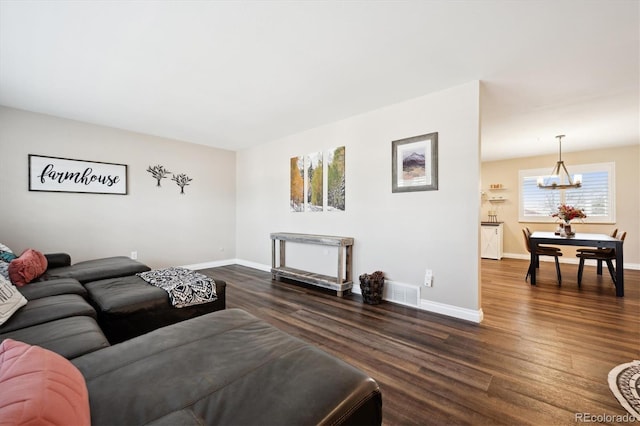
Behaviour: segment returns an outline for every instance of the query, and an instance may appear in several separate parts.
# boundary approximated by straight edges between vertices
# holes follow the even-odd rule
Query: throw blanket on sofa
[[[204,275],[188,269],[179,267],[169,267],[171,268],[153,270],[146,272],[135,274],[150,284],[163,289],[168,293],[173,306],[179,308],[211,302],[217,299],[215,284],[214,280]]]

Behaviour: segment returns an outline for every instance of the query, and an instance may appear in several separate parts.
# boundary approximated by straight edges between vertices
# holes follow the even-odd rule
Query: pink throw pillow
[[[17,258],[11,261],[8,270],[10,279],[14,285],[19,287],[29,283],[43,274],[46,270],[48,265],[46,257],[41,252],[31,249],[27,249]]]
[[[88,394],[84,378],[78,369],[67,359],[49,350],[10,339],[5,339],[0,346],[0,390],[0,424],[23,425],[90,425],[90,414]]]

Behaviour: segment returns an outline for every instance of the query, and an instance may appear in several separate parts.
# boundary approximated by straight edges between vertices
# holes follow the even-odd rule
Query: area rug
[[[632,362],[619,365],[612,369],[608,375],[608,382],[611,390],[622,406],[640,422],[640,361],[637,360]]]

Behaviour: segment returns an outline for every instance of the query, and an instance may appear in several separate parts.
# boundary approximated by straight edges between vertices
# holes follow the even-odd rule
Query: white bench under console
[[[352,271],[352,257],[353,237],[348,237],[291,233],[271,233],[270,237],[272,241],[272,265],[271,272],[274,280],[280,280],[280,278],[286,278],[330,289],[336,291],[338,296],[342,297],[345,291],[349,292],[353,286]],[[309,244],[329,246],[334,246],[338,247],[338,256],[337,275],[334,277],[288,267],[286,265],[286,241],[303,244]],[[279,241],[279,266],[276,265],[276,241]]]

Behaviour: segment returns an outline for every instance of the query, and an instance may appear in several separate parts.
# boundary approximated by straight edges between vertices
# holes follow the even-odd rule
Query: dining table
[[[537,264],[537,247],[542,244],[549,245],[560,245],[590,247],[601,248],[611,248],[615,249],[615,272],[616,278],[615,282],[616,294],[617,297],[624,297],[624,291],[623,241],[605,234],[585,233],[577,233],[567,236],[558,235],[553,232],[543,232],[537,231],[532,233],[529,239],[530,243],[531,261],[532,266]],[[536,285],[536,268],[531,268],[531,274],[530,285]]]

